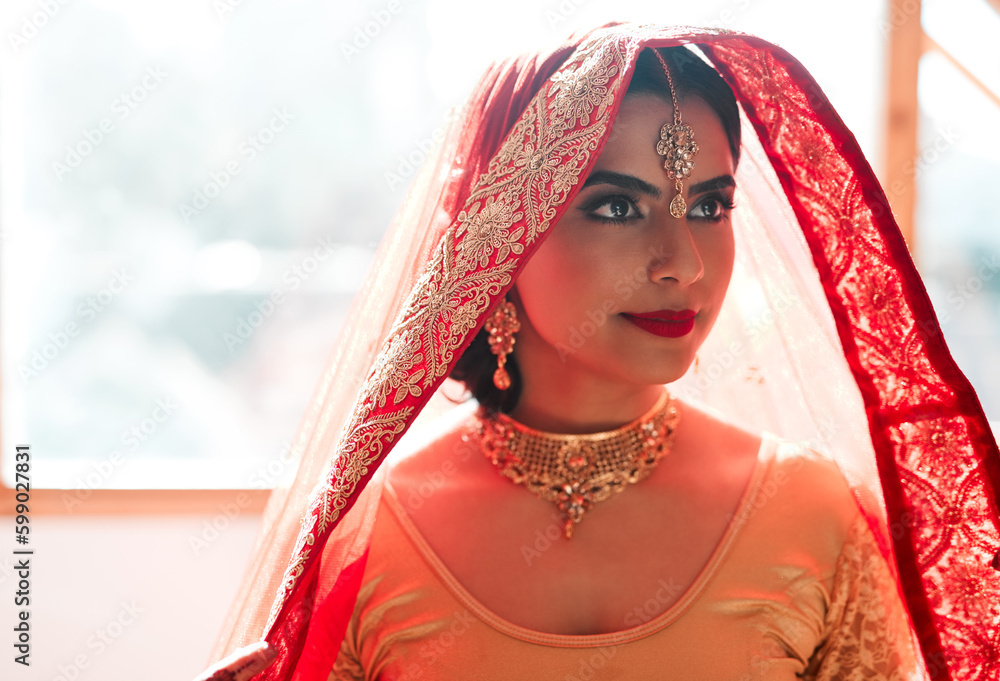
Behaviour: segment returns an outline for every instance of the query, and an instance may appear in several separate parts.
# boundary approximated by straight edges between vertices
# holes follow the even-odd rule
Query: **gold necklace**
[[[597,503],[648,477],[659,460],[671,450],[675,433],[680,417],[674,397],[666,389],[653,408],[640,418],[615,430],[590,434],[555,434],[532,429],[500,413],[489,413],[481,409],[478,414],[478,433],[484,454],[504,475],[542,499],[555,503],[562,514],[565,536],[571,539],[574,526]]]

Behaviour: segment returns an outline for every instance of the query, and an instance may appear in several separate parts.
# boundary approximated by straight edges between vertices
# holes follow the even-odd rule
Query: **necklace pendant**
[[[573,531],[575,523],[572,519],[566,518],[564,521],[564,531],[566,539],[571,539],[573,535]]]
[[[679,415],[674,398],[665,390],[654,407],[640,418],[613,431],[578,435],[547,433],[526,427],[503,414],[481,410],[478,414],[478,432],[483,453],[502,475],[523,486],[539,498],[554,503],[561,514],[566,539],[572,538],[575,526],[594,505],[648,477],[660,459],[671,450]]]

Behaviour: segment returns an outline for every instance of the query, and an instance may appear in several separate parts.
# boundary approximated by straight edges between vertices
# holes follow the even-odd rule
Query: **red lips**
[[[640,328],[657,336],[674,338],[683,336],[692,331],[696,312],[692,310],[662,310],[646,313],[622,313],[623,317]]]

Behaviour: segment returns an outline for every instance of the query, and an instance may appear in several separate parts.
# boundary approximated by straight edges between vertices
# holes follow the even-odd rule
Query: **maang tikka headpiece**
[[[665,156],[664,167],[670,176],[674,178],[677,194],[670,203],[669,209],[672,217],[681,218],[686,214],[687,207],[683,194],[683,179],[689,177],[694,165],[694,158],[699,148],[694,140],[693,131],[690,126],[683,124],[674,86],[668,66],[660,53],[654,49],[653,51],[663,67],[668,82],[673,108],[673,124],[666,123],[661,127],[659,140],[656,148],[658,155]]]

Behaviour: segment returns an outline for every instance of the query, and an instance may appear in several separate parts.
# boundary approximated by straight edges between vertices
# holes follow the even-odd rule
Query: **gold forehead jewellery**
[[[680,416],[674,397],[665,389],[653,408],[638,419],[615,430],[590,434],[555,434],[532,429],[501,413],[480,411],[478,417],[478,434],[484,455],[507,477],[542,499],[555,503],[560,513],[566,539],[572,538],[574,527],[595,504],[648,477],[660,459],[670,452]]]
[[[673,123],[664,123],[660,130],[660,138],[656,147],[657,154],[665,157],[664,166],[669,176],[674,178],[677,194],[670,203],[669,209],[672,216],[681,219],[686,213],[687,208],[683,193],[683,179],[689,177],[694,166],[694,157],[699,149],[690,126],[683,124],[673,81],[667,65],[660,52],[654,49],[654,53],[660,62],[666,75],[673,107]]]

